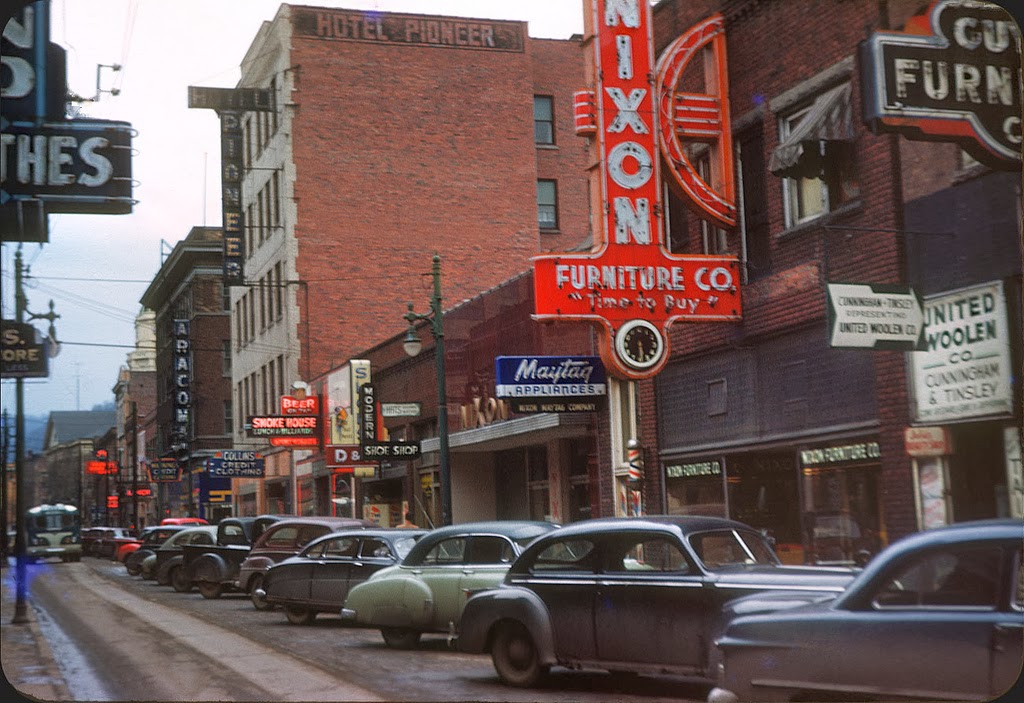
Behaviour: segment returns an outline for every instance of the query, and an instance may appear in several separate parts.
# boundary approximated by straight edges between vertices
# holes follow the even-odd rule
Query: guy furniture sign
[[[648,0],[593,0],[587,26],[593,30],[595,90],[578,94],[576,103],[577,133],[597,138],[600,169],[602,227],[594,233],[595,251],[585,255],[545,255],[534,257],[536,320],[584,320],[599,323],[601,356],[610,372],[622,378],[638,379],[654,376],[668,360],[668,326],[675,320],[738,320],[741,316],[739,291],[740,273],[736,257],[680,256],[665,251],[659,151],[660,120],[669,119],[674,128],[687,128],[676,120],[679,103],[673,96],[660,107],[652,79],[655,75],[651,9]],[[688,58],[722,32],[721,26],[716,30],[701,29],[692,34],[683,54]],[[709,101],[711,114],[720,118],[728,97],[723,94]],[[715,53],[724,69],[724,44],[715,43]],[[728,208],[718,211],[724,224],[728,219]],[[672,76],[686,64],[685,60],[675,63]],[[724,86],[725,72],[718,74],[718,85]],[[683,98],[683,116],[692,116]],[[717,129],[728,130],[727,121]]]
[[[830,343],[831,347],[866,348],[880,350],[912,351],[923,347],[923,315],[920,301],[911,288],[884,285],[829,283],[828,288],[828,320],[830,332]]]
[[[1011,359],[1005,297],[1002,280],[927,297],[924,302],[925,324],[925,350],[912,353],[914,421],[925,423],[960,420],[991,415],[1012,415],[1013,409]]]
[[[864,87],[864,121],[874,129],[898,132],[910,139],[956,141],[972,155],[994,167],[1015,170],[1021,167],[1022,126],[1021,122],[1020,33],[1009,12],[995,4],[970,0],[940,0],[933,2],[928,13],[911,19],[903,32],[877,32],[860,45],[862,80]]]

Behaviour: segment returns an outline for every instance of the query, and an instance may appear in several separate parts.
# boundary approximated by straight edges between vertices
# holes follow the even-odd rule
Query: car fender
[[[352,588],[346,600],[343,616],[360,625],[379,627],[423,627],[429,629],[433,618],[434,600],[430,588],[421,580],[409,575],[392,573],[385,578],[372,578]]]
[[[226,580],[228,576],[228,570],[226,562],[220,555],[213,553],[204,553],[192,561],[189,566],[190,573],[189,575],[192,581],[200,582],[220,583]]]
[[[161,585],[168,585],[171,583],[170,578],[170,574],[173,569],[181,566],[183,560],[181,555],[175,555],[160,565],[156,575],[157,582]]]
[[[481,653],[490,651],[497,628],[501,622],[510,620],[518,622],[527,628],[533,639],[541,662],[546,665],[556,664],[553,633],[548,608],[532,590],[516,587],[503,587],[477,593],[468,600],[465,606],[460,624],[458,647],[462,652]]]
[[[275,562],[268,557],[255,556],[246,558],[240,567],[238,583],[242,591],[250,591],[251,579],[258,574],[264,574]]]

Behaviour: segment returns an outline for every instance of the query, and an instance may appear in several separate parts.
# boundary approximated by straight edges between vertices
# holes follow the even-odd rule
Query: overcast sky
[[[23,259],[30,267],[29,312],[46,314],[50,298],[55,301],[57,338],[63,342],[60,354],[50,362],[50,378],[25,380],[25,413],[38,416],[54,410],[87,410],[113,399],[112,389],[134,341],[134,320],[141,307],[139,301],[166,253],[196,225],[220,226],[219,138],[216,112],[187,108],[187,86],[235,87],[239,76],[239,64],[262,21],[272,19],[281,3],[276,0],[51,0],[51,40],[67,49],[69,89],[80,97],[100,99],[82,104],[81,117],[129,121],[135,130],[133,167],[135,207],[131,215],[51,215],[49,244],[23,244]],[[530,36],[564,39],[582,31],[583,0],[327,0],[296,4],[528,21]],[[3,245],[3,318],[13,319],[13,245]],[[2,403],[13,418],[15,405],[14,381],[3,381]],[[47,321],[34,322],[45,333]]]

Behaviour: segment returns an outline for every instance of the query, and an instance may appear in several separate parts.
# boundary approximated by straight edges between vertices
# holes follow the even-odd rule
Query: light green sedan
[[[401,564],[378,571],[366,581],[352,588],[341,611],[342,618],[351,624],[380,629],[387,646],[400,649],[415,648],[423,632],[439,632],[454,637],[464,606],[470,595],[478,591],[496,587],[504,578],[511,564],[527,544],[537,537],[557,527],[554,523],[529,521],[486,521],[443,527],[432,531],[419,540]]]

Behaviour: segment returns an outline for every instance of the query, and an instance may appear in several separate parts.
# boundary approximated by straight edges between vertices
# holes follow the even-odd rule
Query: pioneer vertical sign
[[[222,219],[223,239],[223,280],[225,285],[244,285],[244,239],[245,227],[242,198],[242,182],[244,166],[243,116],[246,111],[271,111],[275,110],[273,93],[270,89],[242,88],[230,89],[190,86],[188,90],[188,103],[190,108],[207,108],[216,110],[220,118],[221,140]]]
[[[1007,11],[995,4],[968,0],[936,0],[925,15],[912,18],[902,32],[877,32],[861,44],[864,121],[875,130],[898,132],[911,139],[955,141],[975,157],[997,168],[1019,169],[1021,165],[1021,63],[1019,30]]]
[[[662,115],[657,105],[651,10],[647,0],[593,0],[587,26],[593,32],[595,89],[576,94],[577,133],[596,137],[601,168],[602,226],[594,233],[595,249],[587,255],[544,255],[535,258],[536,320],[586,320],[599,323],[601,355],[608,370],[618,377],[638,379],[655,375],[668,359],[668,327],[674,320],[736,320],[741,317],[738,260],[734,257],[672,255],[665,249],[658,138],[660,119],[676,120],[674,98],[672,115]],[[693,38],[691,48],[706,46],[711,32]],[[724,208],[722,221],[727,224],[728,208]],[[723,94],[715,104],[720,106],[726,98]],[[714,51],[724,51],[724,45],[716,45]]]

